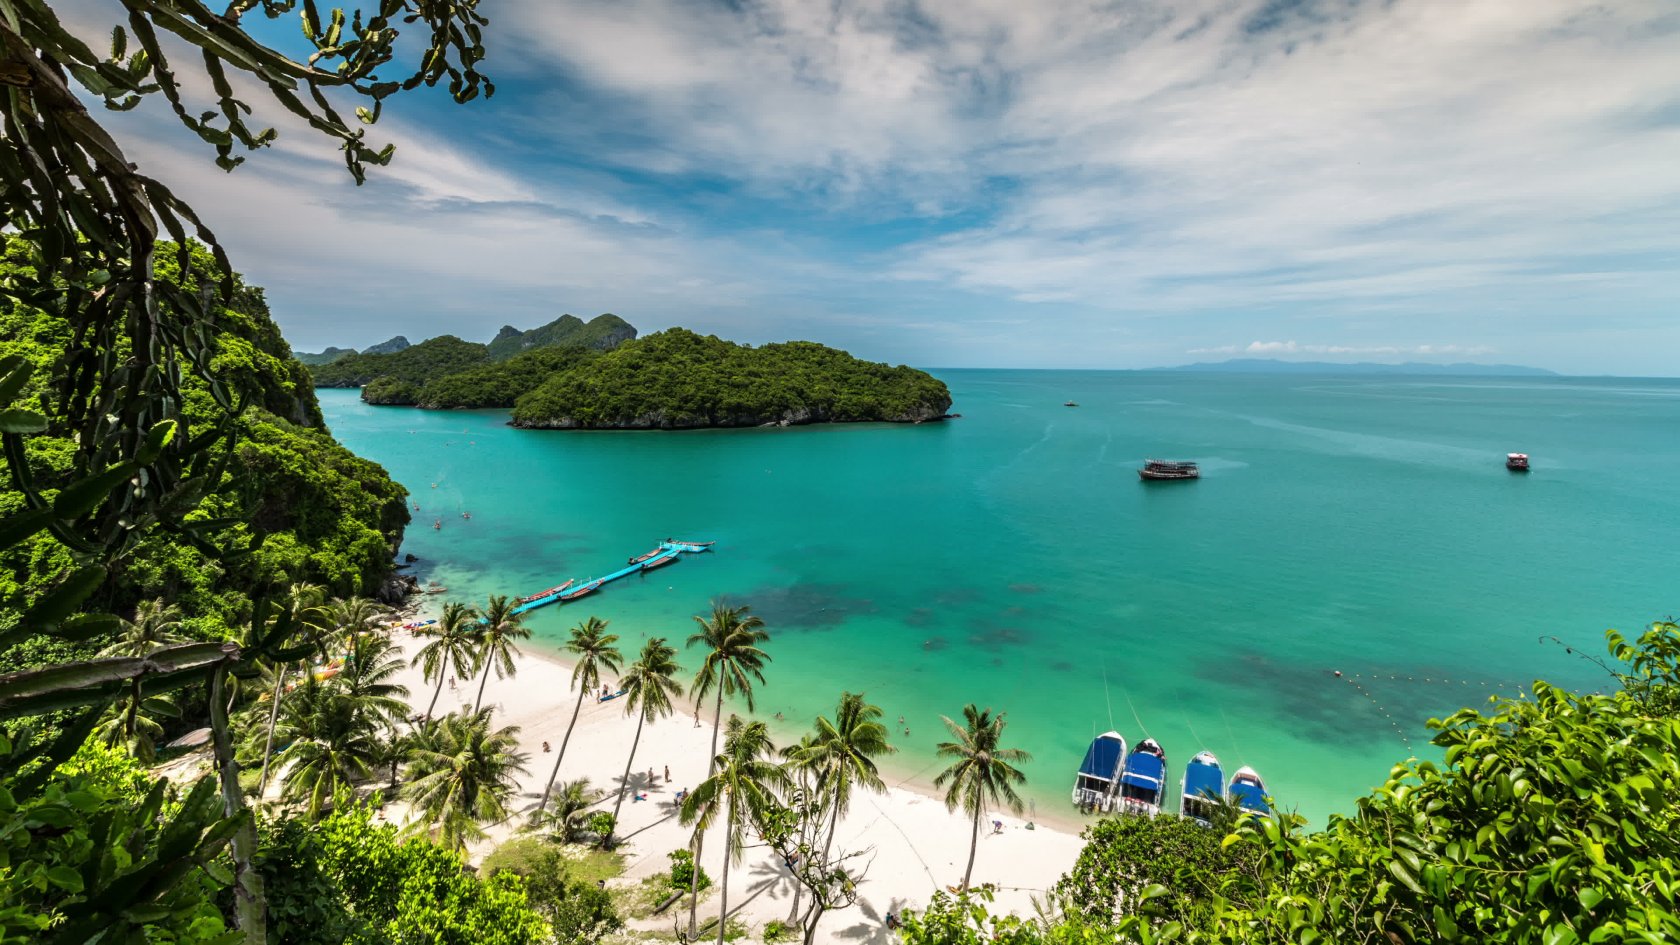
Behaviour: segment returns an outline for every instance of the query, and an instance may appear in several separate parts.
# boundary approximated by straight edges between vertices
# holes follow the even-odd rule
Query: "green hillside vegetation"
[[[863,361],[838,350],[807,341],[751,347],[674,328],[628,343],[552,378],[518,400],[512,415],[515,426],[565,428],[688,428],[859,421],[919,421],[942,418],[952,403],[945,384],[919,370]]]
[[[111,570],[94,601],[116,610],[131,608],[138,600],[161,597],[180,603],[187,615],[187,630],[204,639],[221,639],[249,615],[252,590],[301,582],[319,583],[340,594],[374,594],[391,571],[393,552],[408,521],[406,493],[382,468],[343,449],[325,429],[306,369],[296,361],[269,315],[262,291],[237,279],[234,300],[221,311],[212,367],[227,381],[251,392],[253,402],[224,476],[191,517],[226,523],[194,540],[158,531],[145,539],[133,556]],[[71,329],[61,317],[0,298],[0,357],[19,355],[37,367],[24,396],[39,402],[63,377]],[[15,623],[23,602],[49,585],[74,558],[70,549],[44,531],[0,553],[0,631]],[[68,473],[74,445],[64,429],[52,425],[45,434],[30,437],[26,448],[39,483],[50,486]],[[185,412],[190,423],[208,426],[220,412],[200,381],[185,380]],[[20,239],[7,237],[0,275],[19,279],[32,271]],[[24,509],[24,495],[9,485],[0,489],[0,518]],[[172,248],[158,256],[159,277],[181,281]],[[214,263],[201,247],[194,247],[194,266],[209,271]],[[14,664],[0,655],[0,670]]]
[[[609,313],[600,315],[586,323],[574,316],[567,314],[544,326],[523,332],[506,325],[488,346],[489,360],[502,361],[543,347],[572,346],[595,350],[608,350],[623,342],[636,337],[636,329],[618,316]]]
[[[357,354],[344,357],[329,364],[312,369],[314,384],[320,387],[362,387],[377,379],[389,377],[420,386],[432,378],[439,377],[483,364],[487,359],[487,345],[468,342],[451,335],[443,335],[390,354]]]
[[[569,370],[597,356],[598,352],[587,348],[566,346],[539,348],[502,361],[470,369],[432,380],[416,391],[408,402],[430,409],[469,408],[510,408],[520,398],[557,373]],[[364,392],[363,399],[374,404],[376,396],[390,396],[371,385]]]

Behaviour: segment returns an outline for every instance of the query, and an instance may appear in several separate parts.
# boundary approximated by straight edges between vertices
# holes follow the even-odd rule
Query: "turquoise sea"
[[[946,370],[935,372],[951,386],[961,420],[917,426],[869,425],[689,432],[515,431],[501,411],[437,412],[363,406],[354,391],[318,391],[333,431],[350,448],[385,465],[420,505],[405,545],[418,575],[469,601],[603,575],[664,537],[717,541],[716,550],[531,617],[539,641],[554,648],[569,627],[592,613],[610,621],[632,651],[650,634],[684,639],[714,596],[749,603],[768,623],[774,660],[758,710],[785,713],[784,735],[831,706],[842,689],[861,690],[911,730],[891,764],[896,779],[931,780],[941,720],[971,702],[1008,712],[1007,740],[1032,752],[1030,795],[1038,818],[1069,823],[1071,777],[1092,734],[1114,727],[1133,744],[1146,733],[1162,742],[1176,772],[1200,748],[1260,770],[1274,794],[1317,824],[1380,781],[1397,760],[1431,754],[1424,721],[1543,677],[1580,689],[1604,687],[1604,670],[1564,648],[1599,656],[1605,627],[1634,630],[1680,606],[1674,551],[1680,508],[1680,380],[1289,377],[1155,373]],[[1147,456],[1201,461],[1201,481],[1144,485],[1133,472]],[[1516,449],[1534,455],[1531,474],[1507,473],[1502,456]]]

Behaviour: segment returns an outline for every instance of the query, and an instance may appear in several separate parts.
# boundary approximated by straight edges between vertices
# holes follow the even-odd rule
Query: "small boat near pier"
[[[575,583],[575,579],[569,579],[563,583],[528,596],[522,597],[517,600],[517,604],[525,604],[551,597],[564,591]]]
[[[1078,770],[1072,793],[1072,802],[1082,810],[1107,812],[1114,808],[1116,789],[1127,747],[1125,739],[1113,730],[1098,736],[1092,741]]]

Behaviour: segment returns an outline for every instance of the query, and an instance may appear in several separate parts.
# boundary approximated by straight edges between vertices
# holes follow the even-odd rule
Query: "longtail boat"
[[[1138,470],[1139,477],[1145,481],[1186,480],[1199,478],[1199,469],[1197,463],[1190,461],[1175,461],[1147,459],[1143,468]]]
[[[667,551],[663,546],[659,546],[650,551],[634,557],[627,559],[627,564],[639,564],[657,556]]]
[[[678,556],[674,553],[663,557],[659,557],[644,561],[641,566],[643,571],[650,571],[674,563],[678,560]]]
[[[549,597],[564,591],[575,583],[575,579],[570,579],[562,584],[518,599],[516,603],[523,604]]]
[[[665,544],[689,546],[694,547],[709,547],[716,544],[716,540],[703,542],[691,541],[684,541],[673,539],[666,539]]]
[[[560,595],[560,600],[565,601],[569,601],[578,599],[600,588],[604,582],[600,579],[596,579]]]

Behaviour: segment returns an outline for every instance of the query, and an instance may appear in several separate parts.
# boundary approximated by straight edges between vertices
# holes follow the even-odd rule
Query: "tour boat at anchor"
[[[1197,463],[1190,461],[1175,461],[1147,459],[1144,466],[1137,471],[1141,479],[1147,481],[1184,480],[1199,478],[1199,469]]]
[[[1159,814],[1164,799],[1166,762],[1164,750],[1153,738],[1145,738],[1128,756],[1120,781],[1118,798],[1120,810],[1126,813],[1135,813],[1153,817]]]
[[[1243,766],[1233,775],[1229,785],[1228,796],[1239,804],[1244,811],[1254,817],[1261,818],[1269,816],[1271,809],[1267,799],[1268,792],[1258,773],[1251,767]]]
[[[1113,730],[1097,736],[1092,742],[1078,771],[1072,794],[1072,802],[1083,810],[1109,811],[1113,808],[1117,783],[1127,747],[1124,738]]]
[[[1206,750],[1196,753],[1187,766],[1184,777],[1181,804],[1181,815],[1195,820],[1205,826],[1211,826],[1213,813],[1224,794],[1224,780],[1222,770],[1217,758],[1212,752]]]
[[[1530,470],[1529,457],[1526,453],[1508,453],[1506,460],[1506,466],[1508,470],[1518,472],[1526,472]]]

